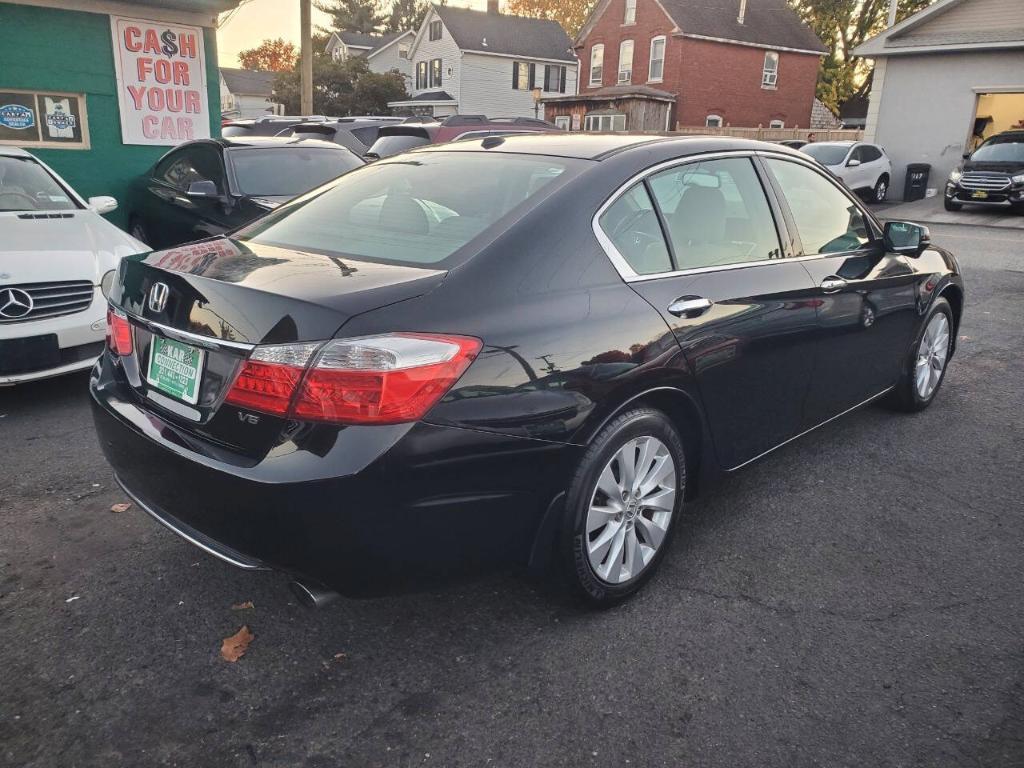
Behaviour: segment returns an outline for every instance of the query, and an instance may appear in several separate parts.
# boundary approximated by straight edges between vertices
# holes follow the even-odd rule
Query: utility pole
[[[300,115],[307,116],[313,114],[312,50],[311,11],[311,0],[300,0],[301,52],[301,86]]]
[[[894,26],[896,22],[897,11],[898,7],[898,0],[890,0],[889,8],[888,21],[888,27]]]

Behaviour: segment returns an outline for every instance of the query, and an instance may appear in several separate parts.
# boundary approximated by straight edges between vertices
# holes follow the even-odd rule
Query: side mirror
[[[962,159],[966,160],[970,160],[971,153],[969,152],[964,152],[962,156]]]
[[[852,158],[847,162],[846,167],[856,167],[861,165],[861,161],[855,158]]]
[[[218,198],[220,196],[215,183],[208,180],[195,181],[190,183],[186,193],[189,198]]]
[[[884,229],[884,237],[886,249],[891,252],[914,257],[918,256],[931,245],[930,233],[927,227],[907,222],[890,221],[886,223]]]
[[[118,204],[116,199],[110,196],[96,196],[89,198],[87,202],[90,209],[99,214],[107,214],[117,209]]]

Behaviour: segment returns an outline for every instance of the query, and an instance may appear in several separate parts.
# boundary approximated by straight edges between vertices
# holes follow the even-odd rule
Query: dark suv
[[[964,203],[1008,207],[1018,212],[1024,212],[1024,129],[1003,132],[989,138],[972,153],[965,154],[963,164],[952,171],[946,185],[944,203],[946,211],[960,211]]]
[[[367,159],[376,160],[395,155],[424,145],[444,143],[458,139],[480,139],[488,136],[561,131],[555,125],[539,118],[509,117],[489,118],[483,115],[452,115],[439,122],[426,122],[407,120],[402,124],[382,127],[375,142],[366,153]]]

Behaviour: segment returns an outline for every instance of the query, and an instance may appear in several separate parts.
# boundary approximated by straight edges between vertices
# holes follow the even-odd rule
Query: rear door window
[[[762,186],[750,159],[743,157],[688,163],[650,176],[649,183],[656,201],[664,218],[675,255],[677,268],[681,270],[768,260],[781,257],[781,250],[774,220]]]
[[[646,275],[672,271],[672,263],[656,212],[645,185],[641,182],[622,195],[602,213],[598,223],[622,257],[637,274]]]
[[[835,253],[860,249],[870,244],[871,238],[866,220],[856,203],[844,192],[818,172],[800,164],[781,159],[769,158],[764,160],[775,177],[785,197],[794,220],[806,255]]]
[[[864,163],[873,162],[881,159],[882,155],[881,151],[876,147],[868,145],[860,146],[860,158]]]

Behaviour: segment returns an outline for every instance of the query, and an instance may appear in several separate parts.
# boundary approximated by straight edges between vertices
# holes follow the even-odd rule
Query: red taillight
[[[355,424],[386,424],[413,421],[421,418],[450,388],[467,369],[480,350],[481,342],[475,338],[422,334],[394,334],[328,342],[320,349],[312,366],[304,372],[305,364],[312,358],[317,344],[299,344],[257,348],[244,366],[227,398],[229,403],[278,415],[292,414],[296,419]]]
[[[131,326],[124,313],[112,307],[108,307],[106,336],[109,348],[120,356],[131,356],[133,347]]]

